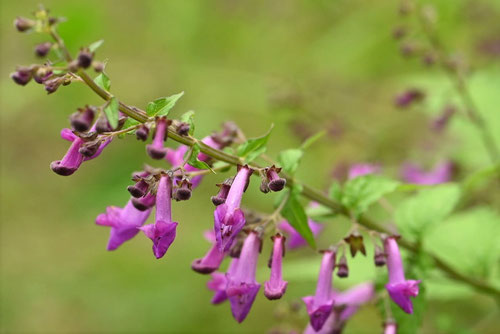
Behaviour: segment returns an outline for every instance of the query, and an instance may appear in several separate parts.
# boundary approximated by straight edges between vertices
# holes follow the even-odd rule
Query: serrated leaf
[[[323,130],[309,137],[302,143],[301,148],[302,150],[306,150],[308,148],[327,133],[325,132],[327,131]]]
[[[280,165],[285,172],[289,174],[294,174],[294,173],[297,169],[299,165],[304,152],[300,149],[289,149],[281,152],[278,156],[278,161]]]
[[[95,52],[104,42],[105,41],[101,39],[101,40],[96,41],[89,45],[88,49],[89,49],[91,53]]]
[[[393,180],[377,175],[370,174],[361,176],[351,179],[344,185],[341,197],[341,203],[350,210],[357,216],[358,216],[367,210],[369,206],[378,200],[383,196],[393,191],[398,187],[399,183],[398,181]]]
[[[113,96],[108,102],[104,108],[104,112],[109,123],[112,128],[115,129],[118,125],[119,116],[118,107],[119,107],[118,100]]]
[[[192,111],[188,111],[181,116],[180,119],[181,122],[189,124],[189,134],[192,135],[193,135],[195,128],[194,120],[194,116],[195,112],[191,110]]]
[[[215,173],[209,165],[205,162],[198,159],[198,156],[201,150],[199,145],[200,144],[196,143],[192,146],[191,150],[186,151],[186,155],[189,154],[189,159],[188,157],[187,163],[193,167],[200,169],[209,169],[213,172]],[[187,156],[183,157],[187,159]]]
[[[409,237],[419,238],[431,227],[435,226],[448,216],[452,211],[459,199],[461,194],[460,187],[456,184],[444,184],[421,190],[418,194],[403,201],[397,208],[394,215],[395,222],[400,227],[401,231],[407,233]]]
[[[169,112],[175,105],[178,100],[183,96],[184,92],[182,92],[171,96],[159,98],[148,104],[146,110],[148,117],[163,116],[167,116]]]
[[[304,209],[302,205],[293,191],[289,191],[289,196],[286,203],[281,211],[281,214],[289,223],[308,243],[312,248],[316,248],[314,237],[312,232],[310,228],[309,228],[307,216]]]
[[[103,72],[101,72],[94,80],[94,81],[98,86],[107,91],[109,91],[111,86],[111,82],[108,76]]]
[[[255,138],[248,139],[245,143],[241,144],[237,149],[237,155],[244,158],[246,162],[250,162],[266,151],[267,147],[267,142],[274,125],[272,125],[268,132],[263,136]]]

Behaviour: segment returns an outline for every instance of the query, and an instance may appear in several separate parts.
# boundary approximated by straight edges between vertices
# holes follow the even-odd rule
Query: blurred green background
[[[445,134],[437,135],[429,131],[429,120],[439,114],[442,106],[455,100],[449,83],[439,70],[423,68],[420,59],[403,59],[391,33],[403,21],[397,14],[398,2],[361,0],[203,1],[56,1],[43,2],[53,15],[67,17],[59,30],[72,52],[101,38],[105,40],[96,57],[108,61],[107,71],[112,81],[112,92],[127,103],[141,107],[157,97],[186,91],[174,110],[177,115],[191,109],[196,111],[196,135],[200,138],[218,129],[223,120],[235,120],[249,137],[258,136],[275,124],[269,147],[270,156],[283,149],[298,146],[305,137],[326,128],[327,134],[307,152],[297,177],[319,188],[327,189],[335,166],[362,161],[381,163],[385,174],[398,177],[398,167],[407,160],[429,167],[444,159],[452,159],[460,168],[457,179],[490,163],[475,131],[464,116],[456,115]],[[205,288],[207,278],[191,271],[190,262],[204,253],[208,246],[201,233],[213,225],[211,197],[224,175],[208,176],[189,202],[174,203],[174,219],[180,223],[177,239],[163,260],[152,257],[150,241],[140,235],[113,252],[105,252],[109,230],[95,225],[93,219],[109,205],[124,206],[129,196],[126,190],[131,172],[140,168],[144,161],[158,165],[146,156],[143,143],[130,138],[113,142],[98,159],[86,163],[72,177],[60,177],[49,170],[49,163],[62,157],[69,145],[58,136],[61,128],[68,126],[67,116],[82,105],[102,103],[87,87],[75,83],[47,97],[43,87],[32,83],[23,88],[12,83],[8,75],[17,65],[34,63],[33,45],[46,40],[42,36],[18,34],[11,24],[16,15],[27,16],[35,10],[38,1],[0,1],[1,7],[1,189],[1,290],[0,331],[7,333],[141,333],[158,332],[181,333],[263,333],[273,328],[302,329],[307,321],[303,310],[293,311],[301,296],[313,293],[319,258],[311,249],[287,254],[289,288],[283,301],[269,302],[260,293],[246,322],[238,325],[231,317],[228,305],[210,306],[211,293]],[[484,43],[500,43],[500,1],[442,0],[435,2],[439,34],[450,49],[462,51],[459,55],[470,61],[474,73],[470,88],[500,144],[500,79],[499,52],[484,51]],[[487,297],[469,292],[449,298],[429,301],[421,333],[494,333],[500,326],[494,303]],[[381,331],[381,320],[375,307],[364,307],[346,326],[346,333],[375,333]],[[393,96],[412,85],[428,90],[430,96],[421,107],[403,112],[393,107]],[[243,204],[264,211],[272,211],[272,201],[258,192],[258,183],[254,180]],[[331,221],[319,244],[324,247],[338,240],[349,224],[340,218]],[[371,258],[357,259],[344,286],[372,274]],[[473,194],[480,205],[498,210],[498,193],[493,200],[484,191]],[[267,278],[267,244],[259,264],[260,282]]]

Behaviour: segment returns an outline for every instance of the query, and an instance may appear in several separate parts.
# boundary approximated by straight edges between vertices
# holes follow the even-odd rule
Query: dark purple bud
[[[53,73],[51,69],[46,67],[42,67],[44,66],[37,68],[34,73],[33,78],[38,84],[42,84],[49,79],[50,79]]]
[[[269,186],[267,179],[262,179],[262,181],[260,187],[260,191],[263,193],[268,193],[270,191]]]
[[[428,52],[423,56],[422,61],[425,65],[430,66],[435,64],[437,59],[435,54],[431,52]]]
[[[113,130],[110,125],[105,115],[102,113],[97,120],[96,124],[96,128],[95,128],[97,133],[109,132]]]
[[[178,125],[176,130],[179,135],[183,136],[187,136],[189,134],[190,126],[188,123],[185,123],[183,122]]]
[[[239,129],[237,125],[233,122],[226,122],[223,124],[223,128],[221,132],[212,134],[211,138],[215,142],[220,145],[220,149],[222,149],[227,146],[232,144],[234,140],[237,136]]]
[[[286,180],[284,178],[280,178],[278,174],[281,170],[281,168],[277,168],[273,165],[265,170],[267,178],[268,184],[269,189],[274,192],[277,192],[282,190],[286,184]]]
[[[412,88],[396,96],[395,100],[395,104],[396,106],[401,108],[405,108],[416,102],[422,101],[425,96],[425,94],[420,90]]]
[[[222,183],[216,185],[220,188],[217,195],[211,197],[211,199],[214,205],[217,206],[222,204],[225,203],[228,193],[233,181],[233,178],[228,178]]]
[[[413,43],[409,42],[405,42],[400,45],[400,52],[403,56],[408,57],[413,56],[417,51],[417,46]]]
[[[349,272],[348,268],[347,261],[345,254],[343,254],[340,258],[339,262],[337,265],[337,276],[341,278],[345,278],[348,277]]]
[[[49,52],[52,46],[52,43],[48,42],[46,42],[44,43],[38,44],[35,48],[35,53],[38,57],[42,58],[46,56]]]
[[[78,62],[77,60],[72,60],[74,61],[69,62],[68,66],[68,70],[71,72],[76,73],[78,71],[79,67]]]
[[[174,197],[176,201],[181,201],[188,200],[191,198],[192,192],[192,183],[186,178],[181,179],[183,180],[178,180],[177,183],[177,187],[174,192]]]
[[[136,133],[136,137],[138,140],[145,141],[148,139],[149,132],[149,128],[145,125],[143,124],[137,129]]]
[[[143,197],[139,198],[132,198],[132,203],[136,209],[140,210],[141,211],[145,211],[150,208],[154,206],[156,201],[156,195],[149,193]]]
[[[70,117],[70,121],[71,125],[76,131],[83,132],[87,131],[91,126],[95,116],[95,112],[93,107],[87,106],[84,108],[80,108],[74,113]]]
[[[380,267],[385,265],[386,263],[386,255],[383,249],[377,245],[376,244],[375,249],[374,262],[376,266]]]
[[[44,82],[45,90],[46,90],[48,94],[54,93],[59,87],[62,83],[63,83],[64,79],[60,77],[54,77],[56,78],[49,79],[45,81]]]
[[[140,179],[133,185],[127,187],[127,189],[134,198],[139,198],[145,196],[148,191],[149,187],[148,183],[144,180]]]
[[[50,26],[51,26],[59,22],[59,19],[55,17],[49,17],[48,22]]]
[[[456,110],[453,106],[446,106],[441,115],[434,120],[433,121],[431,125],[432,130],[437,131],[435,132],[440,132],[446,127],[450,120],[453,115],[455,114]]]
[[[392,34],[393,38],[397,40],[402,39],[406,34],[407,32],[405,27],[400,26],[395,28],[394,27]]]
[[[30,19],[22,17],[17,17],[14,21],[14,25],[19,32],[24,32],[34,27],[36,23],[36,22]]]
[[[99,73],[103,72],[105,67],[104,63],[100,62],[96,62],[98,61],[94,62],[93,63],[93,67],[95,71],[95,72]]]
[[[156,126],[153,137],[153,142],[146,147],[148,155],[152,158],[158,160],[162,159],[166,156],[167,150],[164,146],[164,143],[167,138],[167,128],[171,121],[166,119],[166,117],[161,117],[157,119]]]
[[[101,140],[99,139],[95,139],[97,140],[87,142],[83,144],[82,145],[79,150],[79,153],[86,157],[91,157],[95,154],[96,154],[101,144]]]
[[[11,74],[11,77],[15,83],[24,86],[30,81],[32,77],[32,70],[26,67],[21,67],[15,72]]]
[[[89,67],[92,63],[93,57],[93,53],[92,53],[87,49],[82,49],[78,55],[77,60],[78,66],[85,69]]]

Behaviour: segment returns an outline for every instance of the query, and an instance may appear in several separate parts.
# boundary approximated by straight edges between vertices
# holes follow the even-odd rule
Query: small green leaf
[[[278,161],[283,170],[287,173],[292,174],[296,171],[299,165],[304,152],[300,149],[290,149],[280,152],[280,153],[278,157]]]
[[[274,125],[272,125],[268,132],[263,136],[255,138],[248,139],[245,143],[241,144],[237,149],[237,155],[244,158],[246,162],[250,162],[266,151],[267,147],[267,142]]]
[[[118,125],[119,114],[118,111],[118,100],[113,96],[108,102],[104,108],[104,112],[106,116],[108,121],[113,129],[115,129]]]
[[[463,187],[465,193],[483,184],[493,178],[500,179],[500,162],[491,166],[489,166],[473,173],[466,178],[463,182]]]
[[[308,224],[308,220],[307,216],[303,207],[299,201],[296,194],[295,195],[293,191],[289,191],[289,197],[286,203],[281,211],[281,214],[290,224],[308,243],[312,248],[316,248],[314,237],[312,232]]]
[[[329,197],[334,200],[340,203],[342,203],[342,188],[339,182],[334,180],[330,187],[329,192]]]
[[[91,53],[95,52],[104,42],[104,40],[100,39],[102,40],[99,40],[89,45],[88,49],[89,49]]]
[[[101,72],[94,80],[94,81],[98,86],[107,91],[109,91],[111,86],[111,82],[108,76],[103,72]]]
[[[183,96],[184,92],[182,92],[171,96],[159,98],[148,104],[146,110],[148,117],[161,116],[167,116],[170,110],[174,107],[178,99]]]
[[[139,124],[140,122],[130,117],[128,117],[125,122],[123,126],[123,129],[127,129],[128,128]]]
[[[358,216],[368,209],[369,206],[378,200],[383,196],[393,191],[398,187],[399,183],[398,181],[393,180],[377,175],[371,174],[357,177],[347,181],[343,188],[341,199],[342,204],[352,211],[357,216]]]
[[[205,162],[198,159],[198,156],[200,152],[200,147],[198,143],[196,143],[192,146],[191,150],[186,151],[186,156],[183,158],[187,158],[188,153],[189,157],[187,163],[193,167],[200,169],[210,169],[215,175],[215,173],[209,165]]]
[[[309,137],[302,143],[301,148],[302,150],[306,150],[308,148],[327,133],[325,132],[327,131],[323,130]]]
[[[185,113],[180,117],[180,121],[185,123],[189,124],[189,134],[192,135],[193,135],[195,127],[194,120],[194,110],[193,112],[192,110]]]

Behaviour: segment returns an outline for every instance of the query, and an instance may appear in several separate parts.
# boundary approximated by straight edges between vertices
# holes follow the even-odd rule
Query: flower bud
[[[177,183],[177,187],[174,192],[174,197],[176,201],[180,201],[189,200],[192,194],[192,183],[186,178],[181,179],[183,180],[178,180]]]
[[[38,44],[35,48],[35,53],[38,57],[42,58],[46,56],[49,52],[52,46],[52,43],[48,42],[46,42],[44,43]]]
[[[42,84],[49,79],[50,79],[53,73],[51,69],[43,66],[36,68],[34,75],[33,74],[33,78],[38,84]]]
[[[145,141],[148,139],[149,132],[149,128],[145,125],[143,123],[136,131],[136,137],[138,140]]]
[[[95,112],[93,108],[88,106],[84,107],[86,108],[80,108],[74,113],[70,116],[70,121],[71,125],[76,131],[83,132],[87,131],[90,127],[91,126],[95,116]]]
[[[156,196],[150,193],[149,193],[143,197],[139,198],[132,198],[132,203],[135,208],[140,211],[144,211],[154,206],[156,201]]]
[[[405,28],[401,26],[397,26],[399,27],[394,28],[392,34],[393,38],[397,40],[399,40],[403,38],[405,36],[407,32]]]
[[[262,179],[262,181],[260,187],[260,191],[263,193],[268,193],[270,191],[269,186],[267,179]]]
[[[92,53],[87,49],[82,49],[78,55],[77,60],[78,66],[85,69],[89,67],[92,63],[93,57],[93,53]]]
[[[426,52],[422,58],[422,61],[425,65],[430,66],[434,65],[436,62],[436,56],[435,54],[431,52]]]
[[[400,108],[405,108],[416,102],[418,102],[424,99],[425,95],[421,90],[416,89],[412,88],[396,96],[395,101],[395,105]]]
[[[337,276],[341,278],[347,278],[349,273],[347,261],[345,254],[343,254],[340,258],[339,262],[337,265]]]
[[[98,133],[109,132],[113,130],[110,125],[107,119],[104,114],[101,114],[97,120],[96,125],[96,132]]]
[[[21,17],[17,17],[14,21],[14,25],[19,32],[24,32],[34,27],[36,23],[32,20],[27,18]]]
[[[277,168],[273,165],[265,170],[267,178],[268,184],[269,189],[274,192],[277,192],[282,190],[286,184],[286,180],[284,178],[280,178],[278,174],[281,170],[281,168]]]
[[[79,150],[79,153],[86,157],[91,157],[96,153],[99,148],[101,144],[101,140],[99,139],[95,139],[97,140],[87,142],[83,144],[82,145]]]
[[[225,203],[228,193],[233,181],[233,178],[228,178],[222,183],[216,185],[220,188],[217,195],[211,197],[211,199],[214,205],[217,206],[222,204]]]
[[[386,255],[382,248],[377,245],[376,244],[375,249],[374,262],[376,266],[380,267],[385,265],[386,263]]]
[[[30,81],[32,77],[32,70],[26,67],[21,67],[15,72],[11,74],[11,77],[16,84],[24,86]]]
[[[145,196],[148,191],[149,187],[148,183],[144,180],[142,179],[138,179],[136,183],[133,185],[127,187],[127,189],[134,198],[140,198],[144,196]]]
[[[44,82],[45,90],[46,90],[48,94],[54,93],[59,87],[63,82],[65,80],[61,77],[57,77],[49,79],[45,81]]]
[[[103,72],[105,67],[104,63],[95,61],[91,64],[93,64],[94,71],[98,73],[99,73]]]
[[[187,136],[189,134],[190,126],[188,123],[181,122],[177,127],[176,131],[179,135],[183,136]]]

